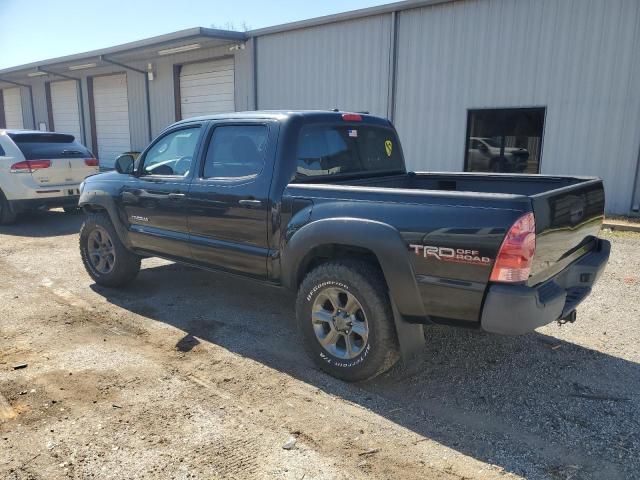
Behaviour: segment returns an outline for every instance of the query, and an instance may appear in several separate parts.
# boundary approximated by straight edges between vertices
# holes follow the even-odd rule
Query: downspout
[[[258,43],[257,38],[258,37],[254,36],[251,38],[252,42],[252,54],[253,76],[253,102],[254,110],[258,110],[258,74],[257,53]]]
[[[118,66],[122,68],[136,72],[144,75],[145,83],[146,108],[147,112],[148,129],[148,142],[150,143],[152,140],[151,109],[150,104],[150,88],[149,83],[148,72],[116,61],[110,59],[103,55],[100,55],[100,61]]]

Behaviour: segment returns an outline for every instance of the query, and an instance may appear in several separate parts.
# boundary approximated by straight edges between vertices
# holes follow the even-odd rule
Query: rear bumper
[[[66,196],[41,198],[9,201],[9,206],[14,213],[20,213],[33,210],[63,207],[71,207],[78,206],[79,195],[68,195]]]
[[[596,248],[573,263],[554,277],[534,287],[519,285],[491,284],[484,303],[481,319],[481,325],[484,330],[493,333],[509,335],[523,334],[567,316],[590,294],[592,287],[603,272],[610,254],[610,242],[598,238],[598,244]]]

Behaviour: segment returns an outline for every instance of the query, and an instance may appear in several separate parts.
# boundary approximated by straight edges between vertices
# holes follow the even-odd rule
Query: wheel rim
[[[334,287],[329,287],[322,290],[316,298],[312,308],[312,324],[317,339],[322,347],[330,354],[341,359],[352,359],[361,354],[367,344],[369,332],[368,322],[362,305],[353,294],[343,289]]]
[[[90,233],[87,239],[87,250],[90,264],[93,270],[100,274],[108,274],[113,270],[116,258],[115,250],[112,239],[107,231],[101,227],[95,227]]]

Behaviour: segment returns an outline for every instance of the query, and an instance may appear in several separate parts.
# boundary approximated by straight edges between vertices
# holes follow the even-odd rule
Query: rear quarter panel
[[[530,201],[525,197],[510,195],[487,195],[441,192],[418,192],[414,190],[306,185],[290,185],[285,192],[284,201],[289,202],[296,198],[306,198],[313,205],[305,216],[307,223],[326,218],[347,217],[372,220],[393,226],[404,240],[403,251],[393,251],[394,261],[410,263],[416,285],[420,293],[425,315],[432,317],[478,322],[483,298],[493,263],[505,233],[517,218],[530,209]],[[345,245],[349,242],[349,228],[344,231]]]

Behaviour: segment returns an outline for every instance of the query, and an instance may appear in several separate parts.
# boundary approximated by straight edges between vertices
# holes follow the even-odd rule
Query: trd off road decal
[[[420,245],[410,244],[409,247],[414,250],[415,254],[427,258],[433,258],[440,261],[489,266],[493,263],[491,258],[480,255],[479,251],[467,249],[457,249],[446,247],[441,247]]]

